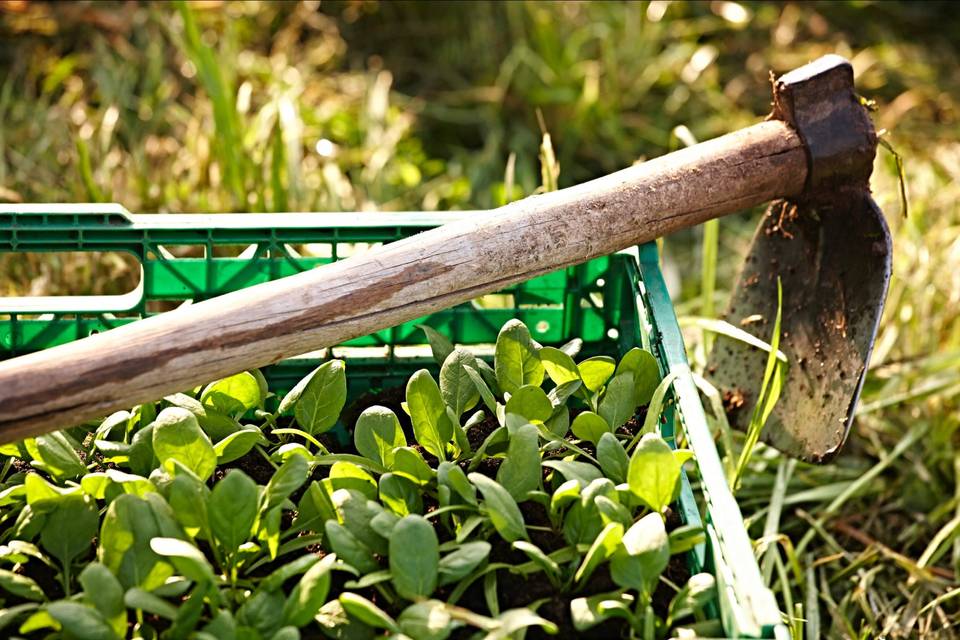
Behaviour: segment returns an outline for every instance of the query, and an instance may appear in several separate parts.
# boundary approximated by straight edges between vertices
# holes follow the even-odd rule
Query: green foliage
[[[598,356],[576,363],[566,351],[538,346],[520,321],[510,321],[501,332],[492,366],[464,348],[447,347],[439,333],[430,339],[443,356],[439,386],[428,370],[414,372],[405,388],[409,428],[389,409],[375,405],[361,411],[345,444],[314,437],[336,426],[346,399],[345,363],[334,359],[309,374],[269,412],[263,404],[268,395],[258,372],[243,373],[86,426],[94,438],[74,430],[9,447],[9,453],[28,455],[38,472],[10,476],[4,492],[2,562],[28,563],[27,574],[0,567],[0,592],[6,600],[4,612],[27,638],[58,628],[75,638],[121,638],[132,630],[164,638],[299,638],[301,633],[366,638],[381,632],[442,640],[459,627],[472,627],[487,638],[507,638],[530,626],[553,632],[558,628],[523,601],[512,602],[498,586],[518,577],[541,582],[561,599],[595,591],[593,577],[605,569],[622,590],[611,596],[637,599],[625,625],[642,630],[652,589],[670,557],[703,540],[695,529],[668,536],[661,515],[675,498],[686,453],[673,451],[657,434],[646,434],[627,457],[637,427],[623,427],[638,409],[636,377],[648,361],[636,350],[621,362]],[[708,585],[696,584],[679,593],[671,610],[658,612],[662,620],[698,617],[712,597]],[[64,597],[49,596],[29,573],[36,562],[57,569]],[[108,455],[112,468],[87,470],[79,460]],[[477,447],[466,442],[468,429],[492,429]],[[570,438],[565,438],[571,410],[576,413]],[[608,609],[574,606],[599,616]],[[334,582],[337,570],[349,576]]]

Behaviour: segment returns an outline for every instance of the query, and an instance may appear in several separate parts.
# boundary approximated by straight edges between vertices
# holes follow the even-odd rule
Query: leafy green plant
[[[597,356],[575,362],[576,344],[560,349],[538,345],[522,322],[510,321],[500,331],[492,364],[428,331],[439,369],[439,383],[427,368],[414,372],[406,385],[402,416],[374,403],[331,436],[346,402],[346,365],[334,359],[315,369],[269,410],[269,393],[259,372],[244,373],[73,429],[3,447],[3,454],[30,463],[3,477],[0,559],[0,629],[29,637],[59,634],[67,638],[243,638],[283,640],[320,634],[335,637],[447,638],[459,628],[471,638],[513,638],[532,628],[538,633],[576,633],[604,623],[643,637],[661,636],[681,619],[703,620],[712,597],[712,577],[700,574],[684,587],[660,579],[668,565],[703,536],[668,519],[690,451],[672,449],[655,430],[664,389],[654,357],[636,348],[619,360]],[[657,416],[641,421],[636,412],[655,401]],[[654,592],[664,592],[673,603],[667,608],[653,606]],[[564,602],[564,614],[557,616],[547,603]],[[52,589],[45,577],[51,570],[57,578]],[[528,589],[510,589],[512,580]]]

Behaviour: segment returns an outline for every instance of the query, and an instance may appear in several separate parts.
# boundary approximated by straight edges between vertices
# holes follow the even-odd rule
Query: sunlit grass
[[[957,435],[960,385],[960,86],[955,13],[927,3],[738,4],[734,3],[332,3],[314,4],[192,3],[186,6],[54,4],[4,3],[0,19],[0,201],[116,201],[135,212],[426,209],[489,207],[530,194],[542,185],[540,112],[551,140],[551,185],[562,187],[670,151],[679,125],[700,141],[755,122],[770,106],[766,75],[795,67],[829,51],[852,59],[861,95],[877,101],[876,125],[903,157],[910,216],[903,220],[896,159],[882,150],[877,157],[872,190],[894,233],[894,275],[859,414],[843,454],[824,468],[791,462],[759,443],[743,474],[738,495],[769,579],[797,637],[912,637],[942,633],[960,619],[955,574],[960,557]],[[667,238],[664,254],[683,277],[676,301],[680,315],[708,318],[721,310],[756,221],[754,213]],[[121,266],[50,268],[47,262],[15,263],[0,256],[0,293],[106,291],[125,277]],[[684,325],[693,361],[707,352],[703,320]],[[743,437],[730,434],[718,409],[714,425],[724,449],[738,450]]]

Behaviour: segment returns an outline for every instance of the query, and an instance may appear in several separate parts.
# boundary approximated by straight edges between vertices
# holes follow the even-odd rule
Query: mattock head
[[[783,298],[780,348],[788,361],[782,394],[763,432],[762,439],[783,452],[806,461],[825,462],[838,453],[851,426],[876,335],[891,274],[892,241],[884,216],[870,196],[869,181],[876,149],[876,133],[854,89],[852,66],[842,58],[831,54],[785,75],[774,82],[774,118],[785,120],[797,130],[807,149],[809,165],[805,192],[798,199],[772,202],[755,234],[724,319],[763,340],[771,340],[777,308],[777,280],[782,283]],[[731,412],[731,423],[742,429],[747,427],[760,391],[767,353],[727,336],[717,336],[708,365],[710,381],[739,407]]]

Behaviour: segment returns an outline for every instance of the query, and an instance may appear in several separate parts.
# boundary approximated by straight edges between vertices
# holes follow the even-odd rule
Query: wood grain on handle
[[[775,198],[799,195],[806,181],[807,157],[798,135],[782,121],[767,121],[572,188],[524,199],[473,219],[456,222],[320,268],[225,295],[127,325],[62,346],[0,362],[0,440],[5,442],[68,426],[245,370],[339,343],[445,308],[531,277],[626,248]]]

